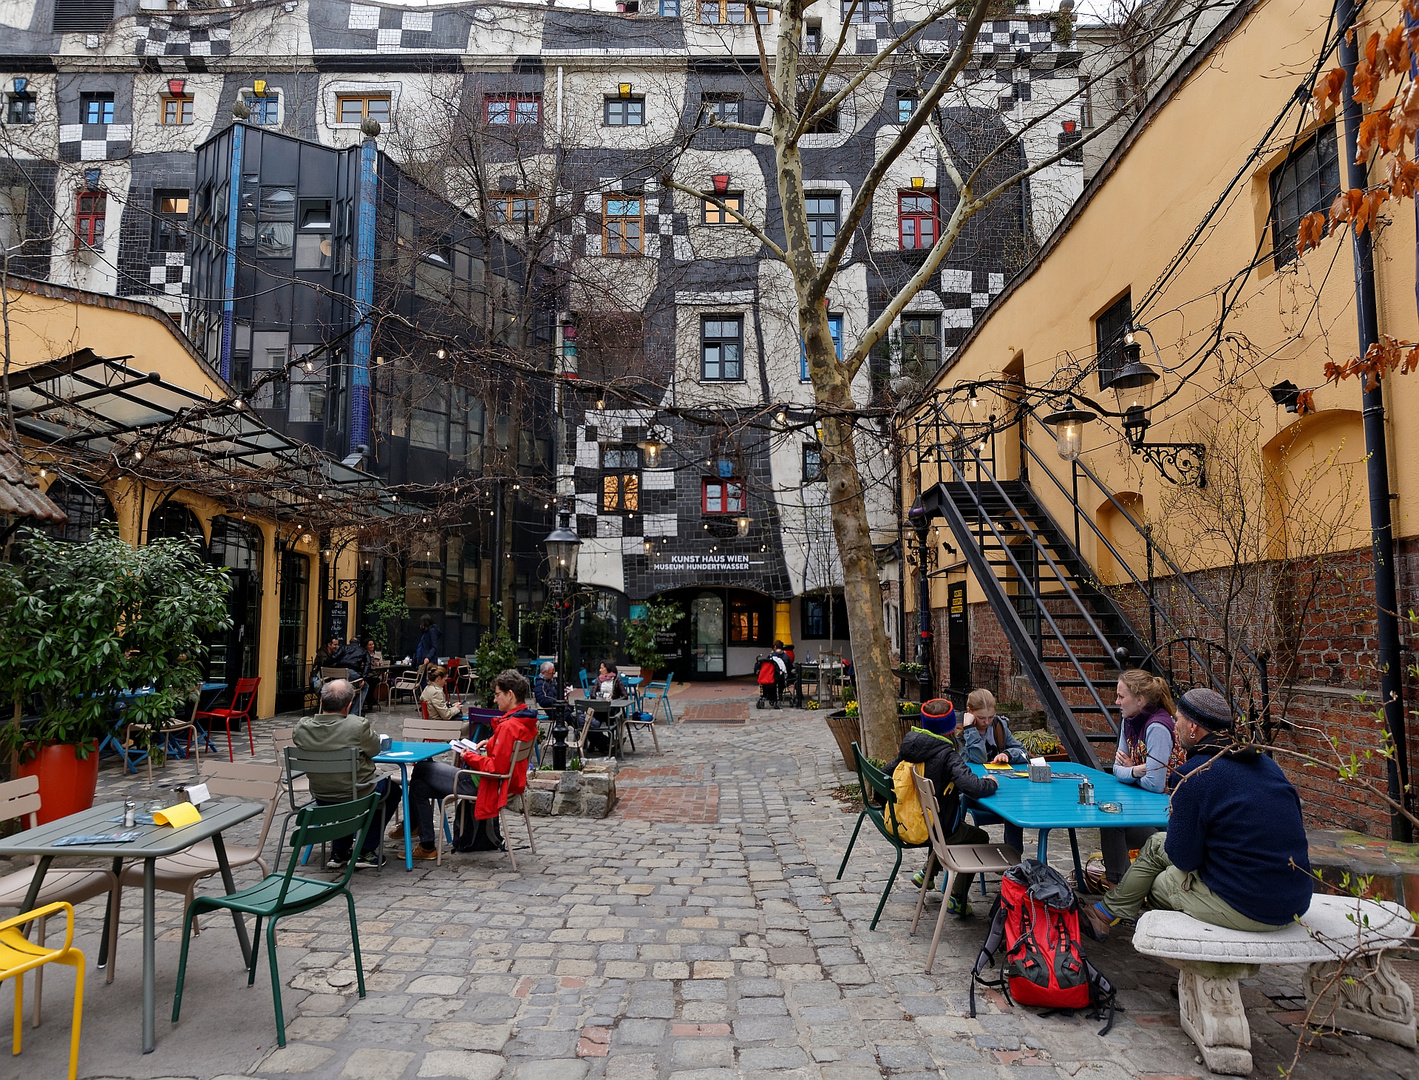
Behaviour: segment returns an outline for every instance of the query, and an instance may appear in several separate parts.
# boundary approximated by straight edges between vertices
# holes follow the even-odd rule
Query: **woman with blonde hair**
[[[1116,701],[1122,720],[1112,773],[1120,782],[1135,785],[1152,792],[1162,793],[1166,790],[1172,769],[1183,757],[1174,732],[1175,706],[1165,679],[1140,669],[1128,669],[1120,674],[1116,688]],[[1128,850],[1139,848],[1157,830],[1145,827],[1100,829],[1106,877],[1110,883],[1117,883],[1129,866]]]
[[[428,718],[432,720],[447,720],[462,719],[462,712],[459,706],[450,704],[447,697],[446,686],[449,678],[448,669],[435,663],[427,669],[428,681],[421,694],[420,700],[425,708]]]

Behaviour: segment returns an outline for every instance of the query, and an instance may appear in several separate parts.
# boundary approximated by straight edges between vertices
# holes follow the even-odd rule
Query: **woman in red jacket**
[[[434,803],[453,793],[457,784],[459,794],[472,795],[476,791],[475,820],[496,818],[510,796],[525,791],[527,779],[526,769],[519,769],[508,782],[458,775],[459,767],[494,774],[506,774],[511,764],[514,745],[518,741],[535,742],[538,732],[536,711],[524,705],[530,690],[529,680],[514,670],[505,670],[493,682],[495,706],[503,710],[503,714],[492,720],[493,733],[473,751],[463,752],[461,766],[430,760],[416,763],[410,781],[410,803],[418,821],[419,841],[413,851],[413,859],[430,860],[436,857]]]

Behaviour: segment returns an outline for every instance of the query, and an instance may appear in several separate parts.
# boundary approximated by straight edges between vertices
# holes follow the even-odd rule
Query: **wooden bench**
[[[1298,923],[1272,933],[1254,933],[1213,926],[1174,911],[1148,911],[1139,918],[1132,941],[1136,951],[1158,957],[1179,970],[1178,990],[1181,1026],[1200,1048],[1207,1068],[1216,1073],[1247,1076],[1252,1070],[1250,1032],[1237,980],[1255,975],[1264,964],[1307,964],[1306,995],[1313,1019],[1415,1049],[1416,1025],[1412,991],[1389,964],[1384,951],[1401,945],[1415,933],[1415,923],[1398,903],[1317,894]]]

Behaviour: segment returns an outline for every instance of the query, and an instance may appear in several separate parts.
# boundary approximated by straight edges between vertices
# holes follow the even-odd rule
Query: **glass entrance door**
[[[692,649],[697,673],[722,675],[725,671],[725,610],[723,597],[712,593],[701,593],[692,601],[691,614]]]
[[[306,657],[307,620],[310,578],[310,562],[307,556],[287,551],[281,554],[281,573],[279,595],[279,608],[277,680],[277,709],[302,708],[309,684]]]

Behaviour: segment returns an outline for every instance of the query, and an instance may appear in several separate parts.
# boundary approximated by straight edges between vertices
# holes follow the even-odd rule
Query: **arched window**
[[[60,479],[54,482],[46,492],[49,498],[68,515],[67,522],[61,526],[49,526],[49,533],[56,539],[75,542],[87,542],[91,537],[95,526],[101,522],[115,520],[115,514],[112,506],[101,487],[87,485],[80,482]]]
[[[206,546],[205,536],[199,521],[191,509],[180,503],[169,500],[152,511],[148,517],[146,533],[146,542],[161,538],[174,538],[193,537]]]

